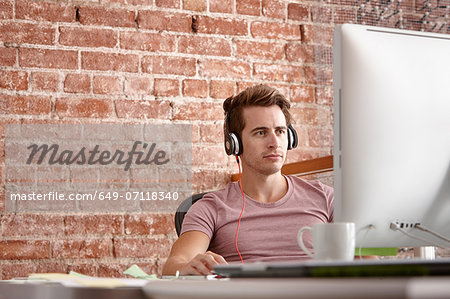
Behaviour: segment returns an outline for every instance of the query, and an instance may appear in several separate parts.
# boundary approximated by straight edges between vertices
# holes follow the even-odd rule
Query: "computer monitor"
[[[356,223],[357,238],[356,245],[362,247],[410,247],[432,245],[450,247],[443,237],[450,238],[450,35],[438,34],[358,25],[344,24],[336,28],[334,37],[334,164],[335,204],[335,221],[348,221]],[[418,229],[426,228],[438,235]]]

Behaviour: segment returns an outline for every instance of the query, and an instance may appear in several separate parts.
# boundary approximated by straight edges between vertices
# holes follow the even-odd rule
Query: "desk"
[[[147,299],[140,287],[124,287],[112,289],[104,288],[82,287],[66,287],[58,283],[48,283],[44,284],[30,283],[16,284],[18,283],[9,283],[3,280],[0,284],[0,299],[105,299]]]
[[[437,277],[385,278],[331,278],[249,279],[217,280],[213,281],[201,280],[156,280],[150,281],[143,288],[131,287],[110,289],[100,288],[83,288],[67,287],[57,284],[14,284],[4,282],[0,283],[0,299],[7,299],[98,299],[166,299],[170,298],[177,299],[185,298],[192,299],[212,298],[216,299],[253,298],[263,299],[302,298],[314,299],[323,298],[343,298],[347,299],[356,298],[380,298],[384,299],[393,298],[427,299],[432,298],[450,298],[450,277]]]
[[[155,281],[144,286],[144,291],[148,297],[153,299],[184,298],[191,299],[212,298],[216,299],[243,298],[273,299],[290,298],[306,298],[310,299],[325,298],[365,298],[369,299],[374,298],[409,298],[413,299],[426,298],[450,298],[450,277],[414,277],[406,278],[295,278],[285,279],[281,278],[273,279],[243,279],[204,281],[183,280],[173,281]]]

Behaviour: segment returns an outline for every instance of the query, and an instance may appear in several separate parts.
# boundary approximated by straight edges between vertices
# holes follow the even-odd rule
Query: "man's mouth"
[[[282,155],[280,154],[272,153],[274,154],[269,154],[262,156],[265,158],[274,159],[278,158],[282,158]]]

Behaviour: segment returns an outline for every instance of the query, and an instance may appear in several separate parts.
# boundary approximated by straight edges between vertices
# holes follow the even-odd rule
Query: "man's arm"
[[[205,233],[197,231],[188,231],[190,232],[183,233],[173,245],[169,256],[163,268],[163,275],[175,275],[178,270],[180,275],[206,275],[211,274],[211,270],[213,269],[213,265],[226,263],[225,259],[221,256],[207,250],[209,246],[210,240],[208,236]]]

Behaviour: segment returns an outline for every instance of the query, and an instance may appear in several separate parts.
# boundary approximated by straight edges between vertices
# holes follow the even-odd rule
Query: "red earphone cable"
[[[241,170],[238,156],[236,156],[236,160],[238,164],[239,172],[239,185],[243,198],[243,203],[242,208],[238,221],[235,238],[235,247],[238,254],[242,264],[243,262],[244,264],[243,259],[237,245],[238,235],[240,223],[244,211],[245,205],[245,195],[242,188],[241,181]]]

